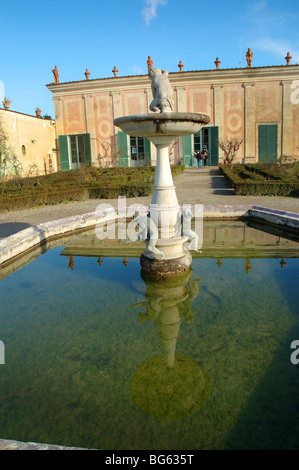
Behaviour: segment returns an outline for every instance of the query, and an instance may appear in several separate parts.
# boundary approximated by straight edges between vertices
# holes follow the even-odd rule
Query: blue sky
[[[213,69],[216,56],[221,60],[220,68],[234,68],[247,66],[245,55],[249,46],[254,52],[252,66],[285,65],[285,55],[289,50],[293,58],[291,63],[299,63],[299,0],[287,0],[283,2],[276,0],[239,1],[165,0],[62,0],[55,2],[5,0],[1,5],[0,80],[4,86],[0,87],[0,91],[11,99],[11,110],[34,115],[37,105],[42,109],[42,115],[46,113],[54,115],[52,95],[45,85],[53,81],[52,69],[57,65],[61,82],[85,79],[85,68],[89,69],[90,79],[113,76],[112,71],[114,64],[119,71],[118,76],[147,74],[147,58],[150,54],[156,67],[163,68],[171,72],[178,72],[178,62],[182,60],[185,70]]]

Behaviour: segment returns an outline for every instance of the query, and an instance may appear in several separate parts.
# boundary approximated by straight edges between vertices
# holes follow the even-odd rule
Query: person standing
[[[206,148],[203,148],[202,152],[201,154],[204,161],[204,167],[208,166],[207,165],[208,156],[208,152]]]
[[[201,168],[202,164],[201,166],[201,159],[202,159],[200,151],[196,151],[198,152],[195,152],[195,157],[197,161],[197,164],[198,168]]]

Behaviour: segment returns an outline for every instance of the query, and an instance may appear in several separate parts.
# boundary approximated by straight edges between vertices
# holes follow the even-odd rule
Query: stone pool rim
[[[0,267],[1,267],[13,261],[36,247],[44,244],[48,241],[59,238],[65,235],[87,230],[99,225],[103,225],[119,218],[117,213],[114,208],[106,210],[105,215],[98,216],[96,211],[43,223],[29,227],[5,238],[0,241]],[[299,214],[270,208],[252,205],[203,205],[203,216],[204,220],[243,219],[260,221],[267,224],[293,231],[299,232]]]

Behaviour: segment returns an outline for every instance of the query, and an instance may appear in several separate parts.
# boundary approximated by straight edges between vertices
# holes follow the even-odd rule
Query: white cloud
[[[252,26],[254,25],[260,29],[260,31],[264,31],[269,28],[277,28],[282,26],[288,23],[288,21],[298,18],[297,12],[285,10],[284,11],[272,9],[271,2],[269,6],[266,1],[262,0],[252,4],[247,10],[245,21]]]
[[[290,53],[292,57],[291,63],[299,63],[299,50],[294,48],[286,41],[277,39],[273,39],[268,37],[269,38],[261,38],[257,40],[252,44],[253,48],[257,48],[278,56],[282,59],[286,56],[287,52],[291,52]]]
[[[133,74],[136,75],[144,75],[146,74],[144,70],[145,69],[143,69],[137,65],[134,65],[133,68]]]
[[[157,9],[159,6],[163,6],[167,4],[168,0],[146,0],[146,5],[142,10],[142,14],[144,18],[146,26],[149,26],[153,18],[157,17]]]

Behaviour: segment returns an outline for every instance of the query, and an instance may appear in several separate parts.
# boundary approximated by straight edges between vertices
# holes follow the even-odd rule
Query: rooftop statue
[[[246,58],[248,66],[248,67],[252,67],[251,66],[252,61],[253,53],[249,47],[248,50],[246,53]]]
[[[170,112],[174,110],[173,90],[169,82],[168,76],[168,72],[157,68],[154,68],[149,71],[148,75],[152,82],[151,86],[153,95],[153,99],[154,98],[149,107],[150,110],[156,113],[166,112]]]
[[[148,66],[148,73],[152,70],[153,66],[153,59],[152,61],[151,56],[148,56],[147,64]]]
[[[58,70],[56,64],[55,67],[52,71],[54,75],[54,81],[55,83],[59,83],[59,75]]]

